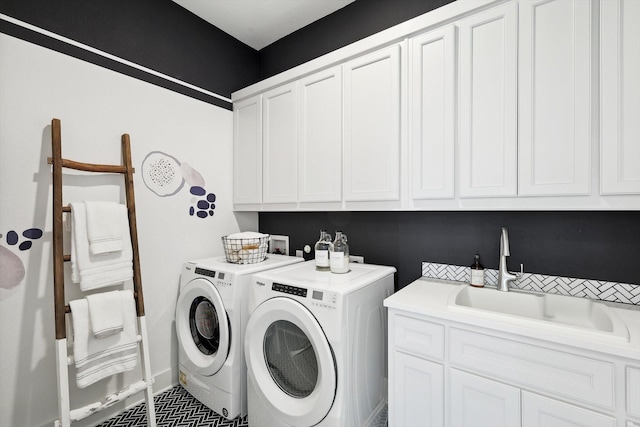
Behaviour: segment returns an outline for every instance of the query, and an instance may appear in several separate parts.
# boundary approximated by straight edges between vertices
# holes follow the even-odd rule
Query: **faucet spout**
[[[509,272],[507,268],[506,258],[510,255],[509,242],[507,229],[503,227],[502,229],[500,243],[500,257],[499,264],[498,281],[498,285],[497,289],[500,291],[505,291],[505,292],[509,290],[509,283],[515,281],[517,277],[516,273]]]

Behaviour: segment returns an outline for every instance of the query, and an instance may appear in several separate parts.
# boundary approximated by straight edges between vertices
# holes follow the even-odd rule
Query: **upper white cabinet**
[[[443,28],[421,35],[410,40],[410,62],[409,93],[410,127],[409,131],[412,173],[411,194],[413,199],[454,198],[455,101],[456,63],[456,27],[452,24]]]
[[[234,173],[234,192],[233,196],[234,204],[260,204],[262,200],[262,96],[258,95],[234,104],[234,163],[233,167]]]
[[[588,194],[590,189],[592,61],[591,1],[581,0],[520,0],[518,38],[519,42],[518,93],[518,145],[519,153],[518,194],[523,195],[569,195]]]
[[[291,83],[263,93],[263,203],[297,203],[297,145],[296,110],[296,83]]]
[[[363,56],[345,63],[343,67],[344,87],[343,143],[344,157],[344,201],[376,201],[399,200],[400,194],[400,48],[398,44]]]
[[[601,132],[600,149],[601,163],[600,190],[601,194],[640,194],[640,78],[640,18],[640,3],[636,0],[606,0],[600,4],[600,61],[600,103],[600,128]]]
[[[301,79],[298,84],[299,99],[298,116],[298,158],[299,202],[340,202],[342,198],[342,81],[341,67],[337,66]]]
[[[517,196],[517,2],[511,2],[482,13],[470,16],[460,22],[460,58],[459,155],[460,197],[498,197]]]
[[[467,0],[454,2],[315,59],[234,93],[234,208],[238,210],[554,210],[640,210],[640,78],[640,0]]]

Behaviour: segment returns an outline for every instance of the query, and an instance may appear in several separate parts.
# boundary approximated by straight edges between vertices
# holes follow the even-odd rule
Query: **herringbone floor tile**
[[[248,427],[247,417],[228,420],[212,411],[194,398],[180,386],[176,386],[167,391],[156,396],[154,400],[156,412],[157,426],[162,427]],[[99,427],[146,427],[146,405],[142,403],[97,426]]]

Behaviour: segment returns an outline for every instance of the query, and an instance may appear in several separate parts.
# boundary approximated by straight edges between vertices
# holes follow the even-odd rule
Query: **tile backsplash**
[[[585,279],[571,278],[530,273],[521,274],[512,286],[519,289],[532,291],[552,293],[636,305],[640,305],[640,285]],[[422,262],[422,276],[431,278],[442,279],[464,282],[468,283],[470,279],[470,267],[462,266]],[[485,269],[485,286],[497,286],[498,271],[494,269]]]

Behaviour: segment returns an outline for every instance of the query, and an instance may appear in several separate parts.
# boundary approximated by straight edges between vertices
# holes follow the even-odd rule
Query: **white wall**
[[[57,416],[57,385],[55,364],[52,265],[51,172],[45,158],[51,155],[50,121],[53,117],[61,119],[63,158],[95,163],[120,163],[120,135],[130,133],[135,174],[136,206],[142,275],[149,334],[152,372],[156,377],[155,392],[177,383],[177,343],[174,331],[174,312],[182,263],[186,260],[222,255],[220,237],[231,232],[257,229],[257,213],[233,214],[232,206],[232,112],[5,35],[0,34],[0,214],[0,246],[17,256],[26,269],[24,280],[9,289],[5,279],[0,294],[0,426],[36,426],[50,424]],[[142,161],[148,152],[163,151],[192,166],[205,180],[205,188],[217,195],[215,214],[205,219],[189,216],[188,211],[193,201],[188,184],[173,197],[158,197],[146,187],[139,172]],[[65,169],[64,203],[77,200],[125,200],[121,177],[87,175]],[[139,378],[139,371],[101,381],[87,389],[77,390],[71,368],[72,408],[86,404],[122,387],[132,378]],[[19,250],[19,244],[27,239],[21,236],[17,245],[8,244],[7,235],[11,229],[19,233],[35,226],[45,232],[28,250]],[[67,286],[67,300],[82,296],[73,284]],[[88,425],[98,422],[108,414],[103,413],[76,425]],[[122,410],[124,405],[117,405],[111,412]],[[70,283],[67,265],[66,282]]]

